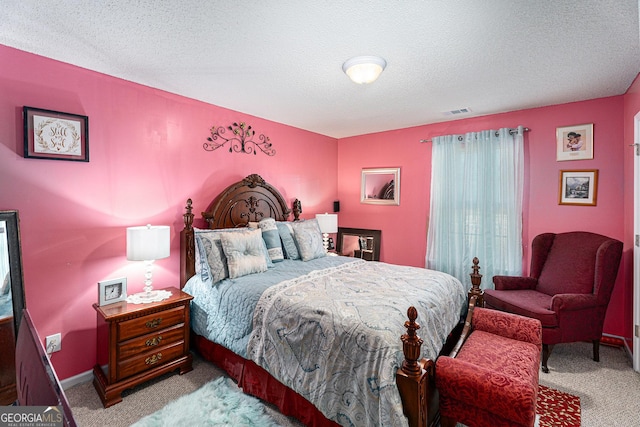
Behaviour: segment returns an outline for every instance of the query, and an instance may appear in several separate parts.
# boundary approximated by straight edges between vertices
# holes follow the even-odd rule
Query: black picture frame
[[[380,261],[381,234],[381,230],[354,228],[338,227],[336,250],[340,255],[349,256],[366,259],[372,261]],[[350,238],[355,238],[359,245],[355,251],[351,250],[347,251],[347,245],[345,241],[345,237]]]
[[[88,116],[24,106],[23,110],[24,128],[24,157],[27,158],[89,162],[89,147]]]

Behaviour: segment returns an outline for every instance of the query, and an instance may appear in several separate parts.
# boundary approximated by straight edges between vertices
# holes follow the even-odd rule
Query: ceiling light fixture
[[[347,74],[352,81],[359,84],[367,84],[376,80],[385,68],[387,64],[383,58],[375,56],[358,56],[350,59],[345,62],[342,67],[343,71]]]

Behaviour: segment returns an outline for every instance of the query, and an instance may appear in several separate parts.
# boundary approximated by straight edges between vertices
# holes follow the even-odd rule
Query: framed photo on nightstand
[[[126,300],[127,296],[127,278],[119,278],[115,279],[98,282],[98,305],[102,306]]]

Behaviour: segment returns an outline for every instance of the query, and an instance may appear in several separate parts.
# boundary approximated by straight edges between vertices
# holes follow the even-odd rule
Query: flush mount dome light
[[[375,56],[357,56],[359,57],[354,57],[346,61],[343,65],[343,70],[353,82],[360,84],[366,84],[375,81],[386,67],[386,62],[383,58]]]

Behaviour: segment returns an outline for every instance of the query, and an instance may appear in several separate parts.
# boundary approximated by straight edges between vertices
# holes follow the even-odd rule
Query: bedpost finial
[[[414,306],[410,306],[408,310],[407,311],[407,315],[410,321],[411,322],[415,322],[415,321],[417,318],[417,310]]]
[[[293,207],[294,221],[299,221],[300,214],[302,213],[302,208],[300,200],[296,198],[293,203]]]
[[[480,286],[481,286],[482,276],[479,272],[480,268],[479,265],[479,261],[477,257],[474,257],[472,269],[473,273],[470,274],[472,287],[468,293],[468,300],[470,300],[472,296],[477,296],[477,302],[476,306],[483,307],[484,305],[484,301],[483,292]]]
[[[188,199],[187,200],[185,210],[185,214],[183,215],[185,228],[187,230],[191,230],[193,222],[194,216],[192,212],[192,199],[190,198]]]
[[[473,263],[472,269],[474,274],[478,275],[479,273],[480,268],[479,265],[479,259],[476,257],[474,257],[472,261]]]
[[[401,339],[403,343],[403,351],[405,359],[402,364],[401,370],[409,376],[415,377],[420,375],[422,371],[422,368],[418,362],[421,352],[421,347],[423,340],[415,332],[420,328],[419,324],[414,321],[417,319],[417,309],[412,305],[407,311],[407,315],[410,320],[405,322],[407,333],[401,336]]]

